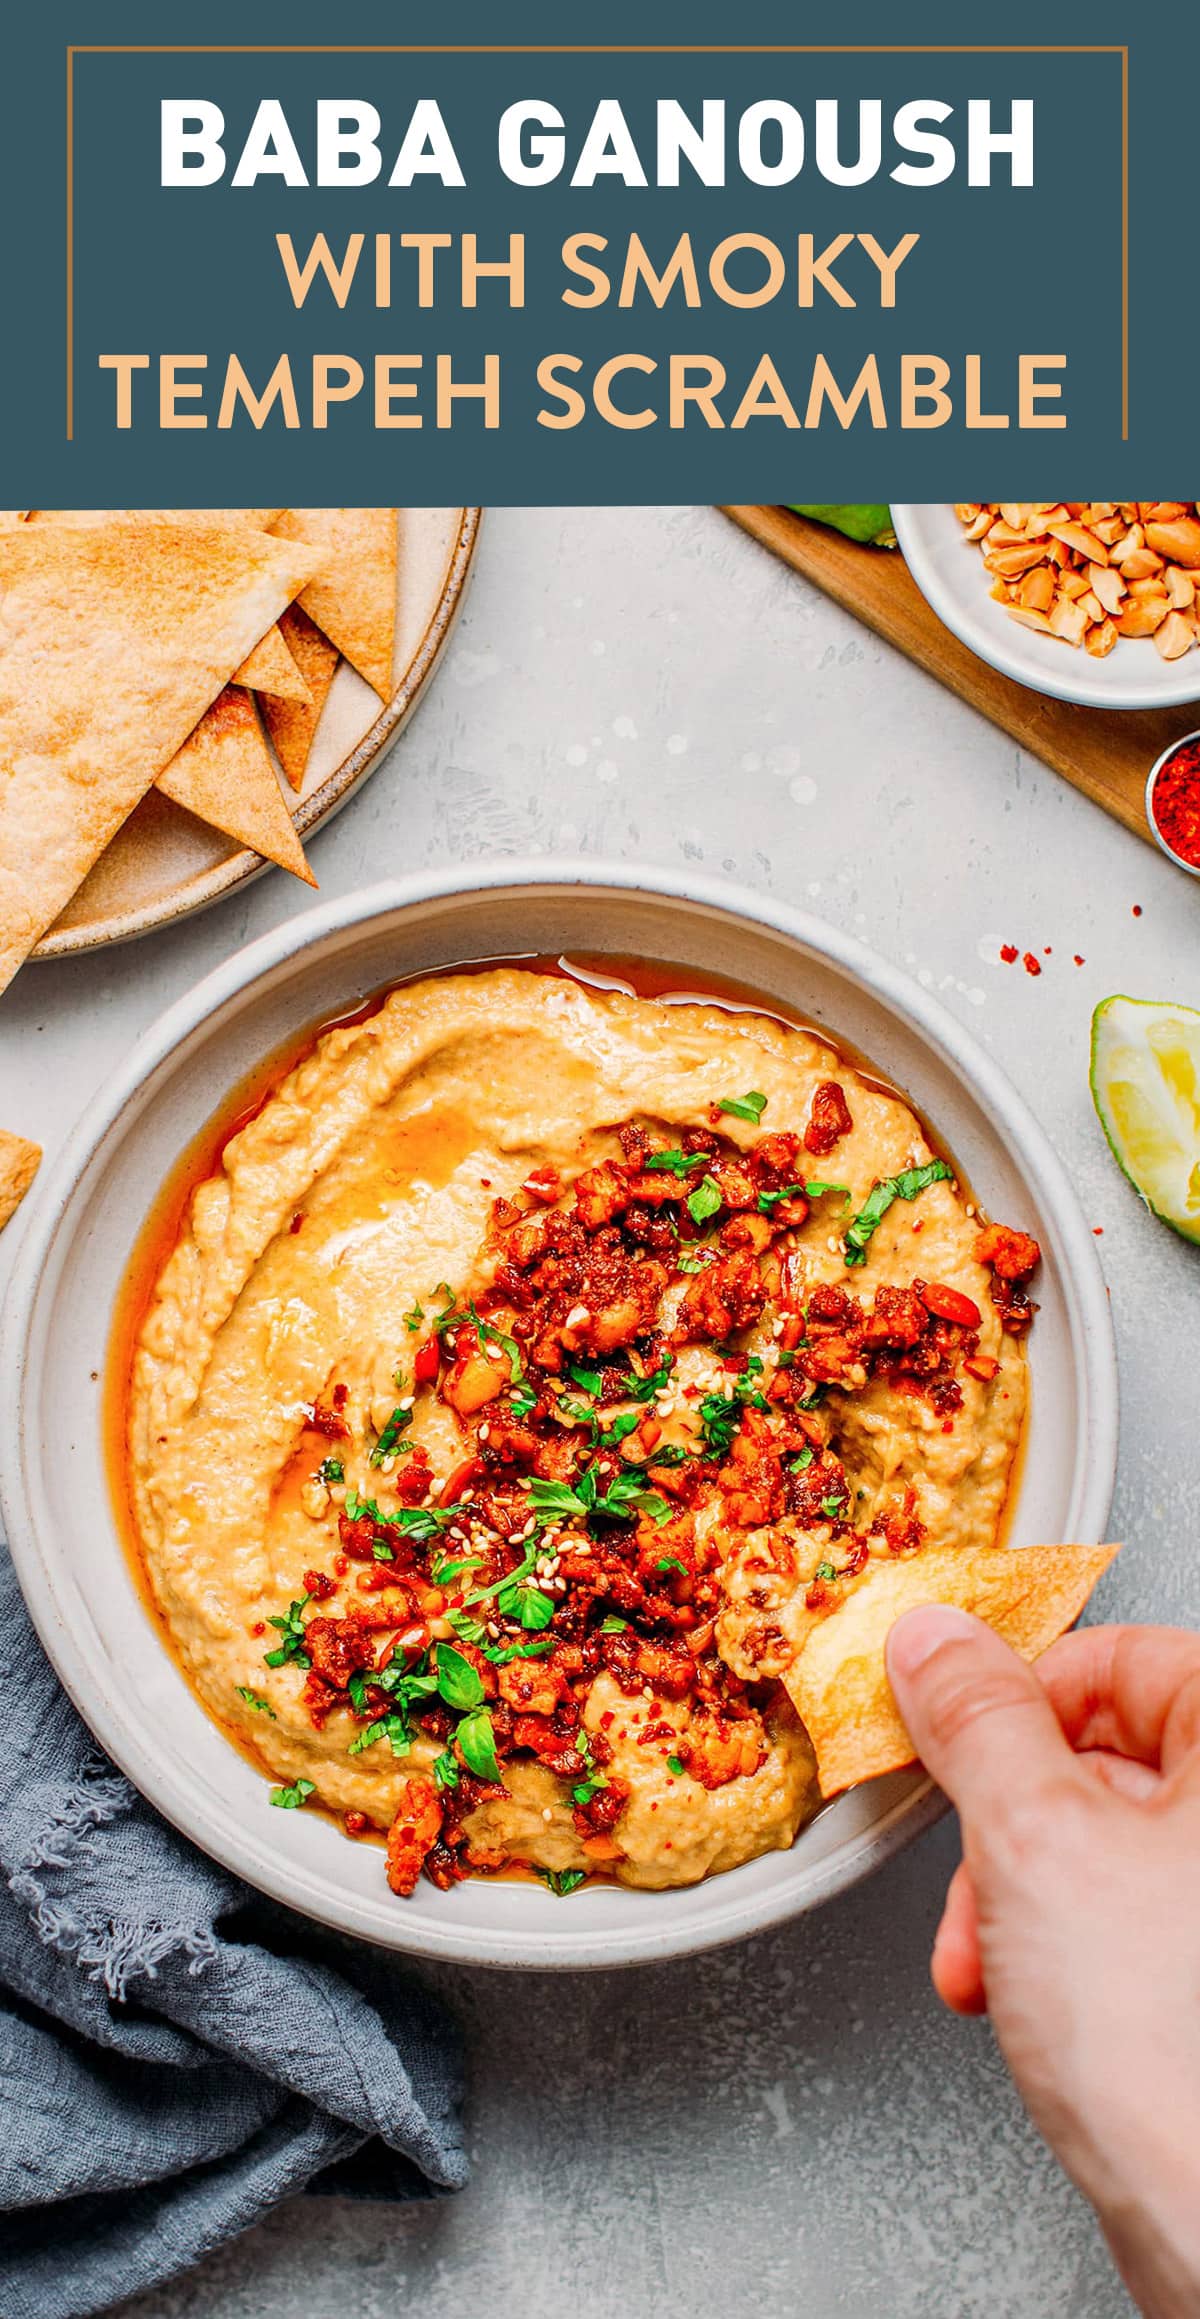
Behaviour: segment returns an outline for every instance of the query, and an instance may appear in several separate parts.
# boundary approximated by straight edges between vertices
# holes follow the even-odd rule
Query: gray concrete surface
[[[323,894],[341,894],[392,869],[537,851],[697,864],[794,899],[869,941],[933,990],[1010,1071],[1054,1136],[1100,1239],[1120,1340],[1125,1416],[1115,1532],[1130,1541],[1100,1600],[1106,1613],[1200,1622],[1200,1502],[1194,1396],[1200,1258],[1145,1214],[1109,1160],[1090,1111],[1085,1066],[1090,1006],[1110,990],[1198,1000],[1197,888],[738,533],[714,510],[497,511],[488,517],[472,594],[438,683],[384,768],[312,849]],[[561,2313],[707,2319],[779,2309],[817,2319],[1114,2319],[1130,2310],[1086,2211],[1027,2126],[984,2027],[946,2019],[929,1995],[925,1959],[956,1844],[948,1823],[870,1884],[810,1921],[706,1960],[624,1976],[514,1979],[449,1969],[432,1975],[464,2019],[472,2052],[473,2186],[458,2200],[401,2212],[329,2201],[296,2203],[172,2288],[123,2306],[124,2319],[379,2319],[414,2303],[431,2319],[561,2319]],[[23,974],[5,1000],[0,1043],[0,1119],[53,1145],[136,1031],[233,947],[305,905],[281,874],[147,944]],[[1037,980],[998,957],[1006,941],[1047,955]]]

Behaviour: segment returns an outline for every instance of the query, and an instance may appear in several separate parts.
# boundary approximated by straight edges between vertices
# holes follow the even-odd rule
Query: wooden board
[[[977,656],[944,626],[923,597],[898,550],[884,551],[854,543],[836,532],[776,506],[731,506],[723,509],[736,523],[1095,801],[1137,835],[1153,843],[1144,809],[1144,789],[1151,764],[1170,743],[1196,727],[1198,719],[1195,703],[1150,711],[1119,711],[1064,703],[1012,681]]]

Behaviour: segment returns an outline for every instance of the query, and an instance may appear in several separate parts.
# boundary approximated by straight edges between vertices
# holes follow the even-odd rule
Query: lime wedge
[[[1154,1213],[1187,1238],[1200,1243],[1200,1011],[1168,1002],[1139,1001],[1118,994],[1100,1003],[1093,1016],[1090,1081],[1096,1111],[1117,1162]]]

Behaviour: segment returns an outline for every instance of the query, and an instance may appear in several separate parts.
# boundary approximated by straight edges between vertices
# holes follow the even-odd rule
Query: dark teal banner
[[[7,498],[35,504],[695,501],[1141,496],[1194,486],[1199,330],[1186,223],[1195,204],[1190,140],[1165,134],[1200,61],[1196,9],[1003,7],[716,7],[579,10],[378,7],[367,0],[230,10],[44,3],[7,37],[10,110],[3,150],[14,301],[3,390]]]

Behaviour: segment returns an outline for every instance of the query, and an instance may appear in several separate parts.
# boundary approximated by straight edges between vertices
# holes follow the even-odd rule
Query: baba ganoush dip
[[[364,1017],[321,1034],[197,1182],[147,1291],[125,1384],[124,1487],[149,1588],[177,1657],[203,1703],[273,1775],[272,1802],[324,1806],[352,1835],[381,1834],[395,1892],[523,1866],[564,1892],[592,1873],[645,1889],[687,1884],[791,1843],[819,1801],[810,1746],[787,1689],[803,1640],[881,1558],[996,1542],[1022,1428],[1034,1240],[981,1221],[911,1107],[809,1032],[717,1003],[668,1003],[539,971],[501,967],[433,977],[397,988]]]

